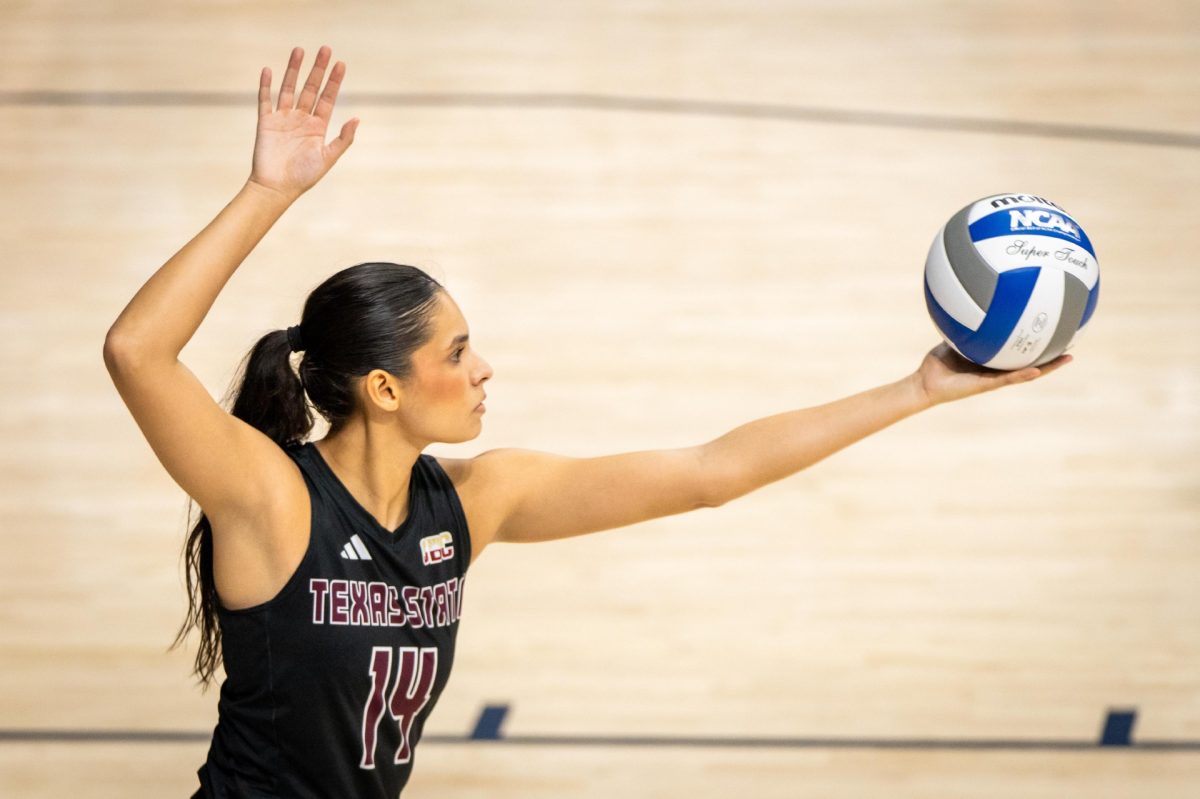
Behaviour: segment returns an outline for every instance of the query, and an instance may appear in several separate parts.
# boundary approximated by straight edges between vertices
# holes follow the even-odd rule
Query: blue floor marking
[[[1137,712],[1135,708],[1120,710],[1113,709],[1109,711],[1104,726],[1100,742],[1100,746],[1116,746],[1127,747],[1132,744],[1132,732],[1136,719]]]
[[[483,709],[469,739],[477,741],[486,740],[493,741],[502,739],[501,727],[509,709],[509,705],[487,705]]]

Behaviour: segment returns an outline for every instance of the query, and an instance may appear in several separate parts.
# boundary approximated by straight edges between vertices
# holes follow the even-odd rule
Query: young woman
[[[121,395],[164,468],[204,511],[186,543],[191,610],[179,636],[196,626],[202,638],[195,671],[206,684],[223,661],[219,716],[197,797],[397,797],[407,781],[423,724],[449,676],[466,568],[492,541],[542,541],[604,530],[728,501],[796,472],[888,425],[933,405],[1037,378],[1070,360],[1005,374],[978,369],[940,345],[907,378],[832,403],[754,421],[710,442],[689,448],[577,459],[512,449],[489,451],[469,460],[441,459],[421,454],[433,442],[464,442],[480,433],[490,366],[471,346],[467,323],[446,290],[419,269],[388,263],[365,263],[337,272],[309,295],[298,326],[265,334],[250,351],[231,414],[224,412],[178,357],[233,272],[282,213],[329,170],[352,143],[359,120],[351,119],[328,145],[324,140],[346,67],[338,61],[321,88],[332,54],[323,46],[298,97],[295,93],[304,52],[294,49],[273,108],[269,68],[260,73],[257,132],[250,177],[229,205],[147,281],[112,325],[104,345],[104,360]],[[305,443],[313,423],[305,397],[331,425],[326,438]],[[290,363],[292,352],[302,352],[297,373]]]

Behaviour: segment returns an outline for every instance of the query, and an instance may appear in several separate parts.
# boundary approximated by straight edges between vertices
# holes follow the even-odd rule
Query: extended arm
[[[933,405],[1033,379],[1057,369],[1071,360],[1067,355],[1046,366],[1005,373],[975,367],[941,344],[927,355],[919,370],[902,380],[820,406],[775,415],[747,423],[706,444],[686,449],[640,452],[596,458],[576,459],[518,450],[495,450],[470,461],[453,462],[466,501],[474,538],[485,544],[490,540],[520,542],[549,540],[607,529],[703,507],[717,506],[806,468],[849,445]]]

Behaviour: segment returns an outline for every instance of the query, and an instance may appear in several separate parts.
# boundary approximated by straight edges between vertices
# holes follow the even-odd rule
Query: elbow
[[[728,483],[717,481],[711,485],[707,486],[697,505],[698,508],[718,508],[741,495],[733,491]]]
[[[699,477],[697,483],[699,490],[694,502],[695,508],[716,508],[722,506],[735,496],[731,491],[733,480],[727,469],[722,468],[721,462],[707,446],[701,446],[697,451]]]
[[[115,376],[119,373],[128,372],[136,361],[138,357],[136,348],[124,334],[114,328],[110,328],[105,338],[102,353],[104,363],[110,375]]]
[[[119,367],[120,362],[123,357],[122,352],[123,347],[118,336],[110,328],[104,340],[102,352],[103,360],[106,367],[110,374],[114,373]]]

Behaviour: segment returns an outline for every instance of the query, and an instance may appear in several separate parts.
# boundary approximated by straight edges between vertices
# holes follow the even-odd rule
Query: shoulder
[[[446,458],[438,457],[433,459],[447,476],[453,485],[465,510],[469,513],[474,510],[478,516],[483,506],[493,505],[502,494],[501,478],[505,471],[503,467],[506,459],[502,454],[504,450],[493,450],[471,458]]]
[[[434,459],[450,479],[461,496],[497,500],[524,483],[532,470],[536,470],[548,460],[557,457],[534,451],[511,448],[505,448],[486,451],[472,458],[459,459],[438,457]]]
[[[473,559],[479,555],[485,547],[495,539],[497,531],[509,515],[527,475],[540,453],[517,449],[494,449],[470,458],[435,458],[436,462],[448,476],[458,495],[471,534]]]

